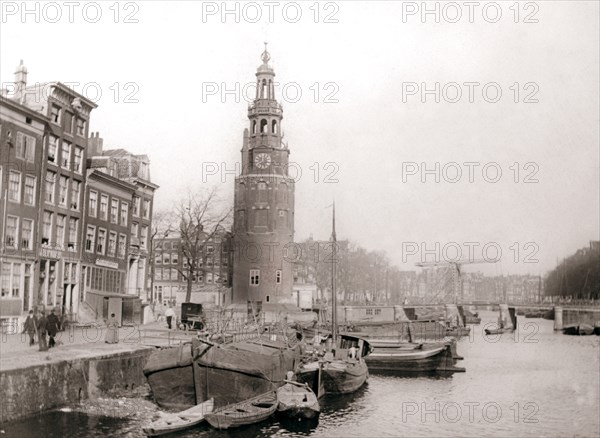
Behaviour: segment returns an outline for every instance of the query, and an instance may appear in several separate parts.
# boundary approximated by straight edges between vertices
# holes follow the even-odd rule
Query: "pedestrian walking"
[[[38,321],[37,329],[38,333],[39,351],[47,351],[48,349],[47,341],[46,336],[47,332],[48,320],[45,315],[45,311],[40,311],[40,317]]]
[[[105,337],[105,342],[112,344],[119,342],[119,334],[118,336],[119,323],[114,313],[111,313],[110,317],[107,322],[107,333]]]
[[[172,328],[172,321],[175,314],[174,310],[172,309],[170,305],[169,306],[165,312],[165,316],[167,321],[168,330]]]
[[[29,346],[33,346],[35,343],[35,334],[37,329],[37,325],[38,321],[33,312],[33,310],[30,310],[28,315],[24,323],[23,332],[28,334],[30,339]]]
[[[57,334],[59,330],[59,318],[55,315],[55,311],[56,310],[52,309],[50,314],[47,319],[47,330],[49,337],[49,348],[53,348],[56,344],[54,339]]]

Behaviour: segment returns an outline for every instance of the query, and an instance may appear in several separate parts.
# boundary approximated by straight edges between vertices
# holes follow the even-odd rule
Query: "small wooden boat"
[[[510,324],[505,326],[499,323],[498,328],[494,329],[485,329],[484,331],[486,335],[494,335],[507,333],[511,333],[515,331],[517,327],[517,319],[516,312],[514,307],[509,308],[502,304],[500,305],[504,308],[507,309],[510,317]],[[504,321],[499,321],[502,323]]]
[[[285,380],[285,385],[277,389],[277,402],[278,400],[277,410],[279,413],[290,417],[312,419],[320,416],[320,406],[316,395],[306,383],[301,383],[289,380]]]
[[[212,398],[200,404],[186,410],[176,413],[163,414],[164,416],[153,422],[149,425],[143,428],[143,430],[147,435],[152,437],[184,430],[200,424],[205,419],[205,415],[212,412],[214,407],[214,400]]]
[[[580,335],[578,336],[586,335],[590,335],[594,334],[594,329],[591,325],[585,324],[581,324],[579,325],[570,325],[563,328],[563,334],[570,335]]]
[[[462,306],[457,306],[460,314],[463,320],[463,324],[465,325],[470,324],[480,324],[481,322],[481,318],[480,318],[478,313],[477,312],[473,312],[468,309],[467,309]]]
[[[428,344],[424,344],[419,348],[408,350],[404,348],[395,348],[391,347],[383,348],[377,348],[368,356],[365,359],[369,369],[374,372],[379,371],[389,371],[397,373],[427,373],[438,372],[442,373],[465,372],[464,368],[455,366],[456,359],[454,359],[451,347],[448,343],[432,343]]]
[[[211,426],[218,429],[226,429],[254,424],[265,420],[275,413],[277,406],[277,396],[275,391],[271,391],[241,402],[228,405],[213,411],[214,412],[205,415],[206,419]]]

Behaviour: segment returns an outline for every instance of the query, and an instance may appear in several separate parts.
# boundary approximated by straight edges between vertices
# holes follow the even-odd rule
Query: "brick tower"
[[[281,123],[283,116],[282,108],[275,98],[274,87],[275,74],[269,63],[270,57],[266,45],[261,57],[263,63],[257,69],[256,97],[248,109],[249,128],[244,130],[241,158],[242,167],[241,174],[235,179],[234,212],[234,242],[233,303],[246,303],[250,301],[260,301],[264,303],[279,303],[292,302],[292,261],[295,256],[293,247],[294,221],[294,181],[288,176],[288,162],[290,151],[282,139]]]

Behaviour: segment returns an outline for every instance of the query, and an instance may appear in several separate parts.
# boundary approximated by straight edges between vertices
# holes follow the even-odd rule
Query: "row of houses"
[[[97,316],[107,316],[107,298],[119,296],[126,300],[136,300],[138,306],[149,298],[150,270],[148,266],[149,241],[154,194],[158,187],[151,182],[148,156],[131,154],[123,149],[104,150],[102,138],[96,133],[89,134],[91,114],[98,105],[59,82],[38,83],[27,86],[27,70],[21,61],[16,73],[12,93],[2,90],[0,98],[0,231],[0,321],[7,324],[33,309],[53,307],[71,319],[79,319],[86,308]]]

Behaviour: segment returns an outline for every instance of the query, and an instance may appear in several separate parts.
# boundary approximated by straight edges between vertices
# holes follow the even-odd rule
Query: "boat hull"
[[[278,404],[277,408],[278,414],[291,418],[297,418],[312,419],[317,418],[320,414],[320,407],[316,394],[306,385],[301,385],[297,383],[287,383],[277,390],[277,396]]]
[[[249,425],[258,423],[267,419],[274,414],[277,408],[277,400],[276,393],[273,391],[242,402],[228,405],[204,416],[211,426],[218,429],[227,429]]]
[[[277,411],[278,414],[288,418],[295,418],[308,419],[310,420],[318,418],[320,415],[320,409],[313,407],[304,407],[292,406],[290,407],[286,407]]]
[[[325,391],[330,394],[344,394],[354,392],[364,385],[368,377],[368,369],[364,360],[358,360],[355,362],[349,362],[343,361],[345,365],[339,368],[335,366],[335,361],[323,368],[323,375]]]
[[[563,328],[563,333],[567,335],[574,335],[578,336],[591,335],[595,333],[595,328],[589,325],[585,324],[579,325],[573,325]]]
[[[369,371],[365,362],[363,359],[353,360],[342,360],[339,359],[328,362],[323,362],[320,382],[321,386],[326,394],[344,394],[354,392],[364,385],[368,378]],[[302,367],[297,371],[298,381],[306,383],[313,389],[317,388],[319,383],[318,370],[316,363],[311,363],[306,367]]]
[[[196,396],[194,383],[193,366],[191,344],[189,343],[179,346],[155,351],[149,358],[144,367],[143,371],[152,390],[154,399],[160,407],[171,410],[180,411],[196,406]],[[200,402],[207,401],[202,399]]]
[[[451,346],[446,344],[434,344],[430,346],[425,346],[421,349],[408,350],[404,349],[388,348],[375,348],[374,352],[365,358],[370,371],[375,373],[380,371],[404,374],[433,373],[445,373],[464,372],[466,369],[455,366],[455,361],[452,351]]]
[[[224,346],[207,344],[194,340],[193,343],[157,351],[150,356],[144,368],[144,373],[152,390],[153,395],[158,405],[164,408],[176,410],[185,410],[214,397],[216,406],[222,406],[243,401],[282,385],[287,372],[293,370],[300,361],[301,356],[299,347],[291,348],[267,341],[257,344],[252,341],[245,341]]]
[[[176,414],[171,414],[164,418],[158,420],[143,428],[143,430],[147,436],[154,437],[181,431],[191,428],[203,422],[206,414],[212,412],[214,407],[214,400],[211,399],[201,404]]]
[[[499,334],[510,333],[514,332],[514,329],[512,328],[505,328],[501,329],[485,329],[484,331],[486,335],[495,335]]]

